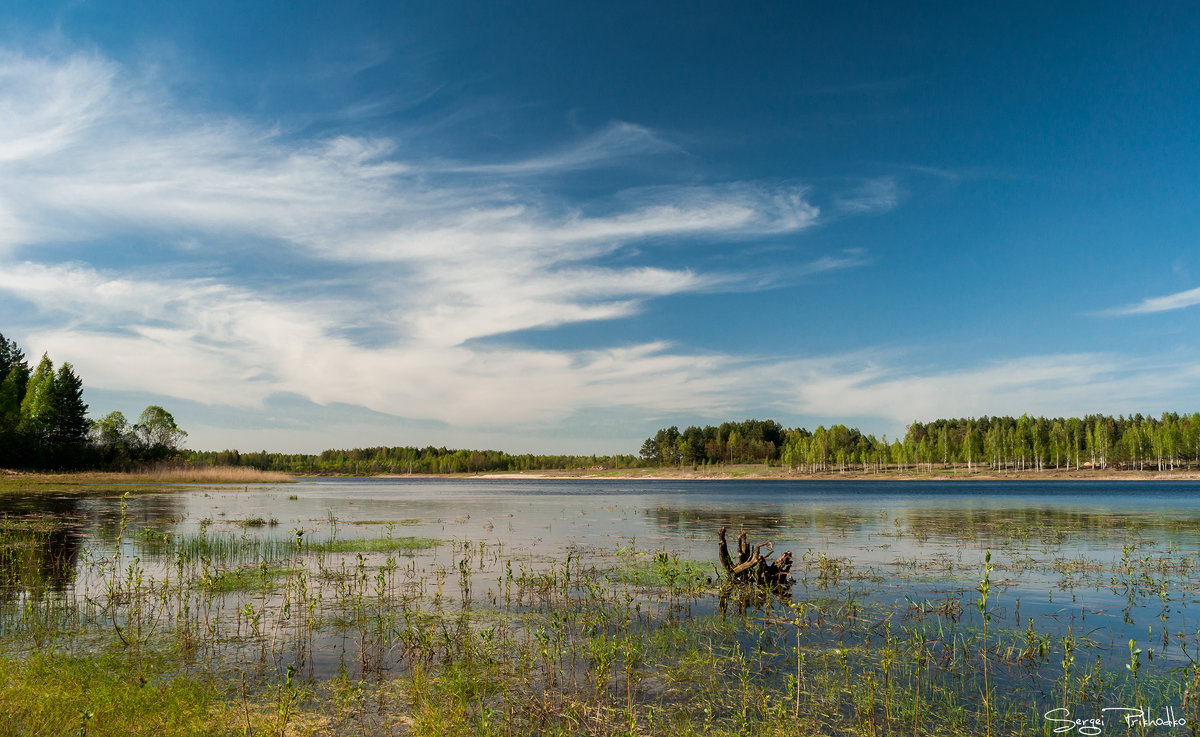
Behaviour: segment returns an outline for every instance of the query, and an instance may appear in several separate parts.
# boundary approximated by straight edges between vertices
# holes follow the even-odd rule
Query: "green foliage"
[[[433,474],[576,469],[617,469],[651,465],[703,465],[729,463],[781,464],[789,470],[810,473],[952,470],[963,464],[970,470],[985,467],[998,472],[1113,468],[1164,471],[1200,467],[1200,413],[1120,416],[1094,415],[1066,418],[987,416],[911,423],[902,439],[879,438],[845,425],[784,429],[777,421],[751,419],[714,426],[666,427],[644,441],[638,455],[601,456],[512,454],[494,450],[400,447],[329,449],[320,454],[242,453],[236,450],[183,453],[182,444],[187,435],[168,410],[155,404],[146,408],[132,426],[120,411],[92,422],[87,419],[82,382],[69,362],[56,369],[46,354],[32,372],[17,344],[0,334],[0,467],[122,469],[181,458],[197,465],[241,466],[293,474],[324,473],[364,475],[419,473]]]
[[[4,714],[0,734],[31,735],[218,735],[239,733],[234,725],[245,725],[249,720],[265,734],[273,724],[257,708],[246,718],[212,681],[185,675],[164,675],[166,664],[153,660],[140,660],[113,655],[77,656],[38,653],[22,660],[6,656],[0,662],[0,713]]]
[[[7,339],[0,333],[0,381],[2,381],[15,369],[23,367],[28,374],[28,367],[25,362],[25,356],[14,341]]]
[[[92,423],[91,430],[92,441],[99,455],[106,460],[109,465],[122,468],[128,466],[131,462],[135,448],[130,426],[123,413],[119,411],[113,411],[104,417]]]
[[[770,463],[778,458],[786,433],[777,421],[751,419],[738,422],[726,422],[719,426],[689,427],[681,433],[675,426],[662,429],[644,442],[640,454],[645,462],[655,465],[698,465],[708,463]]]
[[[312,543],[306,546],[308,550],[316,552],[336,553],[369,552],[405,552],[425,549],[436,547],[441,541],[433,538],[415,537],[380,537],[378,538],[353,538],[335,539]]]
[[[216,572],[202,580],[202,587],[211,592],[258,591],[274,590],[292,572],[289,568],[262,563],[255,565],[248,565]]]
[[[965,465],[970,469],[983,465],[994,471],[1041,471],[1048,468],[1101,470],[1106,468],[1175,470],[1200,464],[1200,413],[1185,415],[1165,412],[1161,417],[1088,415],[1082,418],[993,417],[942,419],[927,423],[915,422],[908,426],[904,439],[890,443],[837,424],[828,430],[821,426],[811,433],[803,429],[788,431],[782,460],[789,468],[809,472],[860,470],[866,472],[890,469],[935,471]]]
[[[0,334],[0,465],[11,465],[21,451],[22,439],[17,430],[20,420],[20,412],[31,370],[24,361],[24,357],[13,342],[7,340]]]
[[[640,459],[650,465],[702,465],[722,463],[780,463],[790,471],[812,473],[858,471],[869,473],[889,470],[935,472],[939,469],[986,468],[999,472],[1055,469],[1126,469],[1167,471],[1200,466],[1200,412],[1187,415],[1164,413],[1161,417],[1088,415],[1081,418],[1003,417],[960,418],[911,423],[903,439],[890,441],[841,424],[785,430],[772,420],[751,420],[714,426],[662,429],[642,443]]]
[[[607,572],[609,580],[626,583],[645,588],[655,588],[668,590],[675,593],[699,591],[707,587],[709,577],[713,572],[712,563],[678,558],[678,554],[672,554],[665,551],[634,554],[630,559],[622,560],[619,565]]]
[[[61,448],[71,448],[80,446],[86,439],[89,427],[87,416],[88,405],[83,402],[83,385],[70,363],[63,363],[56,372],[50,398],[51,411],[47,420],[48,437],[51,443]]]
[[[174,456],[178,451],[187,433],[178,427],[171,413],[160,406],[150,405],[142,412],[133,430],[139,448],[145,460],[154,461],[161,460]]]
[[[628,468],[640,465],[637,458],[631,455],[597,456],[511,454],[494,450],[472,450],[429,447],[424,448],[408,447],[383,447],[327,450],[318,455],[259,452],[243,453],[237,450],[189,452],[185,457],[191,464],[217,466],[247,466],[266,471],[276,471],[294,474],[326,473],[359,475],[420,473],[425,474],[533,471],[556,469],[571,469]]]
[[[16,343],[0,335],[0,466],[36,469],[127,468],[135,464],[157,462],[175,457],[186,433],[178,427],[172,415],[160,406],[148,406],[135,425],[131,428],[122,413],[114,412],[94,423],[87,418],[88,405],[83,401],[83,383],[71,363],[64,363],[56,369],[48,355],[44,355],[32,373]]]
[[[49,422],[52,409],[51,405],[54,388],[54,376],[53,365],[48,356],[44,354],[37,367],[26,383],[24,397],[21,404],[18,431],[38,447],[42,446],[47,439]]]
[[[6,424],[2,432],[15,436],[18,445],[25,455],[26,466],[64,468],[85,465],[85,442],[89,425],[86,415],[87,407],[82,398],[83,386],[70,363],[65,363],[56,371],[48,356],[44,354],[35,371],[26,379],[15,425]],[[6,385],[0,389],[0,417],[10,418],[13,399],[23,391],[6,379]],[[19,368],[10,374],[19,380],[23,373]]]

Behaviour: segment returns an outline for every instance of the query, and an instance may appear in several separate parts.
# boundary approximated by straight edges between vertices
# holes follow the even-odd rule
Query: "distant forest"
[[[832,471],[925,471],[960,466],[1005,471],[1057,469],[1105,468],[1173,470],[1200,465],[1200,414],[1164,413],[1161,417],[1089,415],[1082,418],[1000,417],[945,419],[910,424],[903,439],[878,438],[838,423],[829,427],[785,429],[773,420],[728,422],[718,426],[690,427],[680,433],[677,427],[664,428],[644,442],[639,457],[653,465],[710,465],[716,463],[776,463],[795,473],[826,473]]]
[[[381,447],[340,450],[327,450],[319,454],[290,454],[267,452],[241,453],[237,450],[188,452],[187,460],[196,465],[220,466],[225,465],[254,467],[266,471],[279,471],[296,474],[342,474],[363,475],[420,473],[427,474],[617,468],[629,468],[647,465],[634,455],[617,455],[607,456],[511,454],[493,450],[472,450],[437,448],[431,446],[426,448],[406,447]]]
[[[320,454],[242,453],[235,450],[186,453],[187,461],[197,465],[237,465],[298,474],[354,474],[458,473],[683,466],[695,468],[726,464],[761,464],[778,466],[797,474],[861,471],[867,473],[902,472],[932,472],[945,468],[986,469],[998,471],[1040,471],[1046,469],[1138,469],[1175,470],[1200,466],[1200,413],[1185,415],[1169,413],[1160,417],[1087,415],[1083,418],[987,417],[911,423],[903,439],[888,440],[842,425],[786,429],[774,420],[749,420],[684,429],[665,427],[644,442],[638,455],[603,456],[510,454],[501,451],[403,447],[382,447],[324,451]]]

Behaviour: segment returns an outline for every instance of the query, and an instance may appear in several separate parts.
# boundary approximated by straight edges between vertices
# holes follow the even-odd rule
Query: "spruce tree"
[[[0,381],[0,467],[15,466],[22,455],[24,443],[18,432],[21,415],[21,406],[30,372],[27,365],[22,362],[10,370],[6,378]]]
[[[81,444],[86,438],[89,426],[89,422],[86,415],[88,407],[83,401],[83,385],[70,363],[66,362],[60,366],[55,375],[49,401],[50,411],[46,421],[48,434],[51,444],[59,449]]]
[[[25,357],[22,351],[18,347],[15,341],[9,340],[0,333],[0,382],[4,381],[12,370],[24,366],[27,373],[28,368],[25,362]]]

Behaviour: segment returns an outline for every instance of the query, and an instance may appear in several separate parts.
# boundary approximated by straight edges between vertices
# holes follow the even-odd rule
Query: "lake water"
[[[966,623],[978,618],[976,602],[986,554],[992,559],[990,612],[996,627],[1061,636],[1068,631],[1086,638],[1107,663],[1128,659],[1128,639],[1157,650],[1152,669],[1189,661],[1197,635],[1197,573],[1200,569],[1200,482],[923,482],[725,481],[515,478],[511,479],[321,479],[255,487],[178,487],[130,495],[30,493],[0,497],[0,509],[9,519],[49,515],[63,523],[46,539],[43,564],[54,588],[85,601],[99,599],[120,532],[121,566],[135,560],[148,577],[168,575],[173,561],[154,540],[205,535],[247,541],[275,541],[282,549],[300,533],[306,543],[402,536],[437,539],[441,544],[404,554],[405,563],[452,580],[466,549],[489,551],[491,563],[463,572],[480,601],[498,590],[497,570],[506,565],[533,572],[562,564],[567,558],[602,567],[615,556],[655,551],[702,563],[714,580],[720,579],[716,529],[745,530],[752,544],[771,541],[777,554],[789,549],[796,557],[790,601],[859,611],[862,618],[902,626],[935,612]],[[689,612],[713,612],[719,604],[714,594],[689,603]],[[366,553],[365,563],[378,567],[386,554]],[[322,673],[337,665],[314,656]],[[347,554],[339,564],[352,566],[356,556]],[[66,572],[45,561],[65,562]]]

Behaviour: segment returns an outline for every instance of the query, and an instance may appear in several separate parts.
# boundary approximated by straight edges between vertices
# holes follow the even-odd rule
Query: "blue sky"
[[[990,414],[1154,413],[1200,409],[1200,355],[1194,340],[1200,314],[1200,89],[1200,10],[1109,4],[776,4],[745,9],[718,3],[467,3],[17,2],[0,9],[0,330],[33,354],[76,364],[94,415],[159,403],[174,411],[193,448],[308,450],[359,445],[438,444],[542,452],[633,452],[656,428],[758,416],[806,426],[839,421],[895,436],[913,419]]]

